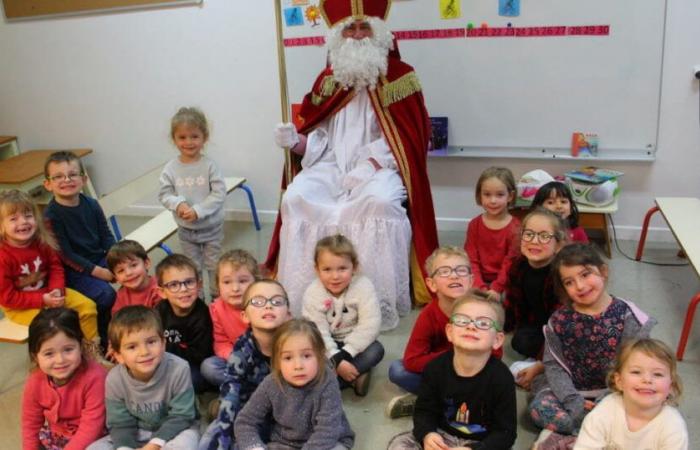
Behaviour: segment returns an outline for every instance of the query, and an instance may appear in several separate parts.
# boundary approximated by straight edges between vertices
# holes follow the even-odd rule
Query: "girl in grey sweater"
[[[343,410],[339,387],[334,371],[328,366],[323,340],[316,326],[306,319],[293,319],[279,328],[275,334],[272,356],[272,371],[257,388],[236,419],[234,427],[238,450],[285,449],[342,450],[353,448],[354,435]],[[265,442],[258,432],[262,427],[271,429],[269,441]]]

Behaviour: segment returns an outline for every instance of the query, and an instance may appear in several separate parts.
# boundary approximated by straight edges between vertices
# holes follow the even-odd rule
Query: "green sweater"
[[[123,363],[109,371],[106,382],[106,399],[107,425],[115,448],[124,447],[136,448],[141,446],[137,441],[137,430],[145,430],[153,432],[153,439],[168,441],[193,425],[196,419],[195,396],[191,381],[189,365],[185,360],[166,352],[154,374],[148,382],[141,382],[131,377]]]

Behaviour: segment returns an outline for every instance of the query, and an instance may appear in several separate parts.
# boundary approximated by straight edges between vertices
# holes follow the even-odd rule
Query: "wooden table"
[[[19,154],[5,160],[0,160],[0,190],[5,189],[17,189],[28,192],[33,195],[38,203],[46,203],[48,196],[46,192],[43,188],[44,174],[44,164],[49,155],[58,150],[30,150]],[[84,190],[87,195],[97,198],[95,190],[89,177],[87,177]],[[69,149],[80,158],[92,153],[92,149]],[[84,166],[85,175],[88,175]]]
[[[3,160],[19,154],[19,150],[16,136],[0,136],[0,160]]]
[[[698,232],[698,224],[700,220],[700,199],[685,197],[663,197],[655,199],[656,206],[652,207],[645,216],[635,260],[640,261],[642,256],[651,216],[656,212],[660,211],[678,243],[686,255],[697,276],[700,276],[700,236]],[[687,310],[683,327],[676,354],[678,361],[682,360],[688,337],[691,328],[696,307],[700,300],[700,293],[696,293],[691,300]]]

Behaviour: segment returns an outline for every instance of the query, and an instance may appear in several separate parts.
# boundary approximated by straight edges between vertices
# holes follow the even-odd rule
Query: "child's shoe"
[[[576,436],[563,435],[547,429],[543,429],[534,444],[533,442],[532,450],[565,450],[572,449],[576,440]]]
[[[353,383],[354,392],[358,396],[363,397],[367,395],[369,388],[371,377],[371,370],[359,375]]]
[[[392,419],[407,416],[412,416],[417,396],[410,393],[406,394],[394,397],[387,405],[385,412],[388,417]]]
[[[523,370],[537,363],[537,361],[533,358],[528,358],[522,361],[517,361],[511,364],[509,368],[513,376],[517,378],[518,373]]]

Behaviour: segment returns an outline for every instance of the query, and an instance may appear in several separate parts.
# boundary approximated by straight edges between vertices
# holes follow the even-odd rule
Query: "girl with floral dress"
[[[595,400],[606,394],[606,376],[622,342],[632,338],[648,337],[650,331],[656,322],[631,302],[612,296],[607,292],[608,268],[599,252],[593,245],[577,243],[564,247],[558,254],[552,264],[555,287],[562,297],[565,304],[552,314],[545,328],[545,347],[543,359],[546,372],[534,379],[532,392],[536,394],[530,406],[531,417],[538,426],[565,435],[577,434],[584,416],[595,406]]]

